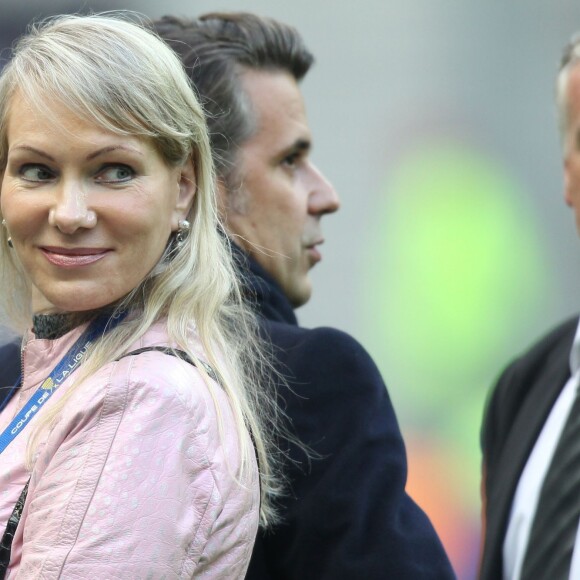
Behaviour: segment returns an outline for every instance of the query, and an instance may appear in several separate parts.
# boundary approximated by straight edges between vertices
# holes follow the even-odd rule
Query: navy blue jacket
[[[279,368],[290,385],[279,389],[281,404],[291,422],[291,431],[320,458],[309,461],[297,445],[287,444],[289,455],[294,461],[286,465],[291,491],[281,502],[282,523],[270,531],[259,533],[247,576],[249,580],[278,579],[312,580],[447,579],[455,577],[443,547],[427,516],[405,492],[407,470],[405,449],[395,414],[384,383],[374,362],[361,345],[346,333],[330,328],[305,329],[299,327],[292,307],[276,283],[256,262],[247,257],[246,284],[252,294],[256,308],[263,318],[263,328],[273,344]]]

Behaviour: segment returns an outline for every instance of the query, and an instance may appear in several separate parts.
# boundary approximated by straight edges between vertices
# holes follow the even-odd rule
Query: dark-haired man
[[[453,578],[453,573],[437,535],[425,514],[405,493],[406,461],[404,446],[387,390],[372,359],[352,337],[331,328],[305,329],[298,326],[294,310],[309,300],[312,290],[308,272],[320,259],[321,217],[338,209],[340,201],[332,186],[308,157],[312,141],[299,84],[314,60],[298,33],[289,26],[250,14],[232,14],[208,14],[192,21],[168,16],[154,23],[157,31],[179,54],[207,111],[219,182],[221,210],[228,233],[237,246],[248,291],[253,295],[264,329],[274,346],[280,370],[287,376],[290,388],[281,388],[279,395],[295,435],[317,455],[310,463],[299,446],[287,443],[290,460],[286,465],[290,484],[289,494],[281,502],[282,523],[258,537],[247,578],[342,579],[400,579]]]

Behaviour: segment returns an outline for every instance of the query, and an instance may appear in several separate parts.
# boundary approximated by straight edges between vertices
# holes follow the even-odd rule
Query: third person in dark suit
[[[484,517],[485,531],[480,580],[562,578],[580,578],[580,540],[578,536],[580,511],[580,448],[574,443],[580,440],[577,429],[580,425],[580,404],[576,404],[580,377],[580,334],[578,317],[574,316],[552,331],[510,365],[503,373],[489,400],[482,429]],[[580,42],[577,38],[566,48],[557,80],[557,99],[564,160],[564,198],[575,214],[577,229],[580,225]]]

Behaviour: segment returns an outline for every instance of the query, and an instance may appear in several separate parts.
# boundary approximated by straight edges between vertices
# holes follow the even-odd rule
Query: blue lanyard
[[[8,426],[0,435],[0,455],[16,437],[28,424],[52,395],[63,381],[78,368],[92,343],[106,332],[119,324],[125,318],[126,312],[111,317],[110,315],[98,317],[94,320],[64,356]],[[12,389],[13,392],[19,387],[22,377],[20,377]]]

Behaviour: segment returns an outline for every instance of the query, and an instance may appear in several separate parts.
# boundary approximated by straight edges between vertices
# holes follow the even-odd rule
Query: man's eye
[[[299,158],[299,154],[297,153],[293,153],[288,155],[282,160],[282,164],[286,166],[291,168],[295,167],[297,163]]]
[[[135,176],[135,172],[129,166],[120,164],[118,165],[110,165],[106,166],[100,170],[96,177],[97,181],[108,183],[120,183],[129,181]]]
[[[30,164],[26,164],[21,167],[19,171],[20,177],[27,181],[36,182],[41,182],[48,181],[54,178],[54,173],[45,166],[41,165]]]

